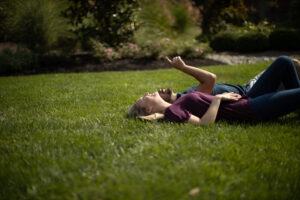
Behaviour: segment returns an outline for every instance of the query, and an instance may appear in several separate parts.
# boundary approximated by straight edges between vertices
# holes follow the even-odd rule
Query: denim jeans
[[[293,62],[290,58],[285,56],[280,56],[282,57],[277,58],[261,76],[253,86],[247,94],[249,98],[251,106],[255,114],[261,119],[265,120],[274,119],[278,117],[289,113],[299,108],[300,108],[300,82],[294,66]],[[278,89],[281,83],[285,86],[285,90],[277,92]]]

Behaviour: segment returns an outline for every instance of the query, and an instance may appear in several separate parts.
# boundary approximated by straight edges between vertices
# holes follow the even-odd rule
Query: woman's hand
[[[238,101],[241,97],[241,95],[231,92],[232,93],[225,93],[219,94],[214,97],[219,98],[220,98],[221,101]]]
[[[183,60],[182,60],[180,56],[175,57],[171,60],[166,56],[165,58],[173,67],[177,69],[181,69],[186,66],[186,65]]]

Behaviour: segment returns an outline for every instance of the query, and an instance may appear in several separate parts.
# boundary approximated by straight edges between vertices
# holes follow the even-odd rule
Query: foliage
[[[203,20],[201,26],[203,35],[209,37],[214,34],[215,34],[220,31],[225,29],[227,23],[230,23],[236,25],[242,25],[247,18],[246,8],[242,0],[236,0],[224,1],[212,0],[210,1],[203,1],[203,3],[199,3],[202,7],[201,12]]]
[[[190,58],[201,57],[203,52],[208,49],[194,39],[200,33],[200,29],[196,26],[199,15],[198,11],[190,0],[169,1],[165,0],[161,1],[157,0],[153,1],[147,0],[143,0],[141,3],[141,8],[137,14],[137,22],[141,25],[134,35],[134,43],[138,46],[140,51],[136,55],[138,58],[149,58],[160,59],[166,56],[179,55]]]
[[[11,35],[10,40],[23,44],[32,51],[41,53],[42,54],[48,51],[55,46],[57,46],[60,40],[67,38],[72,36],[69,32],[67,20],[61,17],[61,12],[65,7],[63,3],[58,1],[40,0],[15,0],[10,2],[9,13],[7,19],[7,21]]]
[[[269,48],[269,36],[274,29],[275,29],[275,25],[270,24],[266,21],[263,21],[256,25],[256,24],[249,22],[245,22],[243,26],[241,27],[228,24],[226,25],[226,29],[216,34],[210,42],[210,46],[215,50],[220,51],[238,51],[242,52],[261,51],[265,50]]]
[[[176,124],[165,122],[147,122],[126,118],[126,113],[132,103],[147,91],[151,92],[161,88],[172,86],[175,91],[182,91],[198,81],[173,69],[144,71],[89,73],[54,74],[28,76],[0,77],[0,186],[0,199],[99,199],[126,200],[149,199],[161,200],[190,199],[297,199],[300,195],[300,182],[299,151],[300,141],[298,117],[295,113],[272,122],[258,123],[234,123],[220,121],[213,125],[201,127],[188,124]],[[267,67],[269,63],[232,66],[203,67],[217,75],[220,82],[243,84]],[[199,190],[193,193],[193,189]]]
[[[243,24],[243,26],[236,26],[229,24],[226,25],[226,30],[234,31],[235,32],[240,35],[250,32],[256,32],[266,35],[264,36],[269,36],[272,31],[275,30],[276,26],[275,25],[270,23],[267,21],[262,21],[257,24],[247,21],[246,20]]]
[[[0,23],[0,42],[5,41],[5,40],[7,36],[6,24],[7,12],[7,7],[8,1],[6,0],[1,0],[0,3],[0,20],[1,18]]]
[[[85,0],[68,0],[71,4],[69,8],[65,12],[65,16],[69,17],[75,27],[75,31],[81,40],[89,41],[91,38],[95,39],[104,44],[115,47],[124,42],[130,41],[134,31],[136,30],[135,12],[138,7],[138,0],[104,0],[100,1],[92,0],[89,1]]]
[[[138,56],[140,49],[136,44],[132,43],[124,43],[126,44],[122,44],[121,46],[118,50],[121,56],[121,58],[136,58],[140,57]]]
[[[135,40],[138,44],[142,44],[146,40],[160,40],[163,38],[169,38],[173,39],[181,36],[182,35],[189,34],[194,27],[196,23],[197,11],[193,6],[191,2],[187,0],[173,1],[164,0],[162,1],[157,0],[153,1],[147,0],[143,0],[141,4],[141,8],[137,14],[137,20],[141,25],[139,29],[135,34]]]
[[[236,42],[236,47],[237,51],[244,52],[250,52],[267,50],[269,48],[269,44],[268,37],[261,33],[257,32],[249,32],[239,37]]]
[[[6,74],[22,72],[28,70],[33,70],[39,67],[39,57],[37,54],[29,52],[30,51],[20,50],[14,52],[9,49],[4,49],[0,54],[0,74]]]
[[[300,32],[299,30],[287,29],[281,29],[273,31],[270,35],[270,41],[271,47],[275,50],[289,50],[287,51],[296,50],[300,50]]]
[[[225,31],[223,32],[219,32],[213,39],[210,43],[210,45],[214,50],[219,51],[232,51],[236,50],[236,43],[238,36],[238,34],[234,32],[229,31]]]
[[[112,61],[120,58],[120,56],[118,52],[112,47],[108,47],[108,46],[102,43],[95,40],[91,40],[91,41],[93,48],[94,56],[98,58],[99,60],[103,62],[108,61]]]
[[[140,45],[132,43],[123,43],[120,47],[116,48],[110,47],[103,44],[97,41],[92,40],[94,56],[98,58],[101,62],[111,61],[119,59],[149,59],[147,58],[154,59],[161,59],[167,56],[171,56],[180,55],[186,58],[199,58],[203,56],[203,51],[208,48],[200,44],[195,40],[186,41],[180,40],[172,40],[168,38],[164,38],[158,41],[154,41],[149,40]]]
[[[291,22],[295,28],[296,28],[300,29],[300,11],[299,13],[300,7],[300,1],[298,0],[292,0],[291,7],[290,16]]]

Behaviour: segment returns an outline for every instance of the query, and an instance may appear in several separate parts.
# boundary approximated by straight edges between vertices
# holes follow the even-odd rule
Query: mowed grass
[[[173,69],[164,70],[90,73],[37,75],[0,78],[0,199],[87,199],[120,200],[151,199],[155,200],[204,199],[300,199],[300,126],[298,113],[294,113],[274,121],[265,123],[241,123],[217,122],[216,124],[202,127],[188,124],[174,124],[167,122],[144,122],[126,117],[127,111],[132,103],[147,91],[152,92],[160,88],[172,86],[175,91],[181,91],[198,82],[197,81]],[[217,74],[218,82],[237,83],[245,83],[269,65],[269,63],[246,65],[205,67],[203,68]]]

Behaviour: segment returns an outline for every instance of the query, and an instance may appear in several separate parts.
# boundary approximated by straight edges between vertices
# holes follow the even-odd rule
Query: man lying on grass
[[[181,93],[174,93],[172,88],[161,89],[158,91],[160,96],[167,102],[172,103],[179,98],[184,95],[188,93],[193,91],[197,91],[215,95],[224,93],[225,92],[233,92],[237,94],[243,95],[247,95],[247,94],[259,78],[263,73],[263,71],[257,75],[246,84],[242,85],[222,83],[216,83],[216,75],[208,71],[191,66],[186,65],[181,59],[180,57],[174,58],[179,60],[179,63],[172,62],[167,56],[166,59],[174,68],[183,72],[193,77],[199,81],[199,85],[193,86]],[[294,59],[293,61],[298,77],[300,77],[300,60]],[[280,84],[279,90],[283,90],[284,88],[283,84]]]
[[[186,122],[194,124],[210,124],[219,119],[223,119],[243,121],[258,120],[267,120],[274,119],[294,111],[300,107],[300,82],[295,69],[294,63],[289,57],[281,56],[275,60],[259,78],[250,90],[244,95],[237,94],[233,92],[214,95],[208,93],[211,91],[202,92],[196,91],[190,92],[178,99],[172,104],[166,101],[156,92],[152,94],[146,93],[143,97],[139,98],[129,111],[129,115],[149,120],[164,118],[170,121],[179,123]],[[169,61],[172,66],[178,66],[178,68],[183,68],[185,64],[180,57],[176,57]],[[277,91],[281,83],[284,85],[285,90]]]

